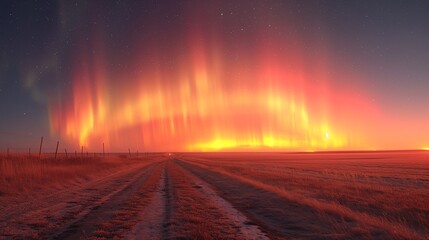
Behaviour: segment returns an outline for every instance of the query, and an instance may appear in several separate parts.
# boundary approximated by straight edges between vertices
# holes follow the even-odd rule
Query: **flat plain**
[[[427,239],[429,235],[429,151],[375,151],[369,152],[267,153],[163,153],[90,155],[60,156],[56,159],[47,154],[39,158],[18,154],[2,155],[0,159],[0,239],[231,239]]]

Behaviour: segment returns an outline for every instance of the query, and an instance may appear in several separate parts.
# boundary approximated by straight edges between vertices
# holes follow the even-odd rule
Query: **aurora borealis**
[[[429,147],[429,51],[428,2],[422,1],[33,1],[18,3],[11,1],[2,6],[2,26],[0,66],[1,110],[4,115],[0,121],[1,147],[24,149],[35,144],[41,135],[75,149],[84,146],[88,149],[99,150],[104,142],[111,151],[124,151],[129,148],[142,151],[216,151],[220,150],[259,151],[363,150],[372,149],[420,149]]]

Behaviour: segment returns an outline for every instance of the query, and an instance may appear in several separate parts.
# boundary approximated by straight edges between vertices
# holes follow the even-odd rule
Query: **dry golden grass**
[[[47,188],[61,188],[72,182],[76,182],[87,181],[101,175],[118,170],[117,169],[130,164],[137,163],[136,159],[130,159],[127,157],[116,155],[112,155],[104,157],[101,155],[88,154],[68,156],[60,155],[54,160],[54,155],[48,154],[42,155],[41,158],[28,156],[28,155],[14,153],[16,154],[0,155],[0,196],[17,196],[27,193],[34,193]]]
[[[242,154],[229,153],[205,155],[194,154],[190,159],[193,163],[216,171],[257,187],[273,192],[295,202],[309,206],[321,212],[331,213],[360,222],[363,226],[358,226],[361,232],[365,233],[365,224],[388,231],[391,236],[396,238],[417,239],[429,236],[429,155],[425,152],[396,152],[394,153],[325,154]]]

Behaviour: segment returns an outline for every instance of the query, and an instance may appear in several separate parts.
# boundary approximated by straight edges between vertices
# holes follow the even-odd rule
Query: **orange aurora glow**
[[[137,149],[143,151],[207,151],[230,150],[303,150],[350,149],[371,148],[363,130],[376,108],[357,89],[336,87],[329,82],[331,68],[328,55],[323,52],[315,58],[306,52],[298,39],[285,41],[268,36],[261,38],[259,46],[248,53],[238,44],[236,50],[242,56],[239,60],[227,57],[231,48],[225,48],[225,41],[212,34],[203,33],[201,26],[193,26],[180,46],[169,46],[167,50],[153,42],[150,49],[136,50],[136,56],[130,58],[131,68],[139,71],[111,71],[100,38],[95,41],[97,48],[96,54],[86,56],[83,51],[76,55],[71,93],[60,101],[52,101],[50,108],[51,131],[76,145],[99,149],[103,142],[113,150]],[[275,50],[281,45],[290,48],[281,53]],[[355,113],[356,108],[365,109],[365,114]],[[165,56],[174,62],[166,66]]]

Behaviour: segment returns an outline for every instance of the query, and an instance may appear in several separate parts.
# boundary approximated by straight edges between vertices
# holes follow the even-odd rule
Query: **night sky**
[[[429,148],[429,1],[261,1],[72,1],[29,1],[0,1],[0,150],[26,151],[37,148],[41,136],[45,137],[46,151],[53,151],[57,139],[64,148],[77,149],[81,146],[98,152],[104,142],[111,151],[125,151],[129,148],[142,151],[291,150],[409,149]]]

